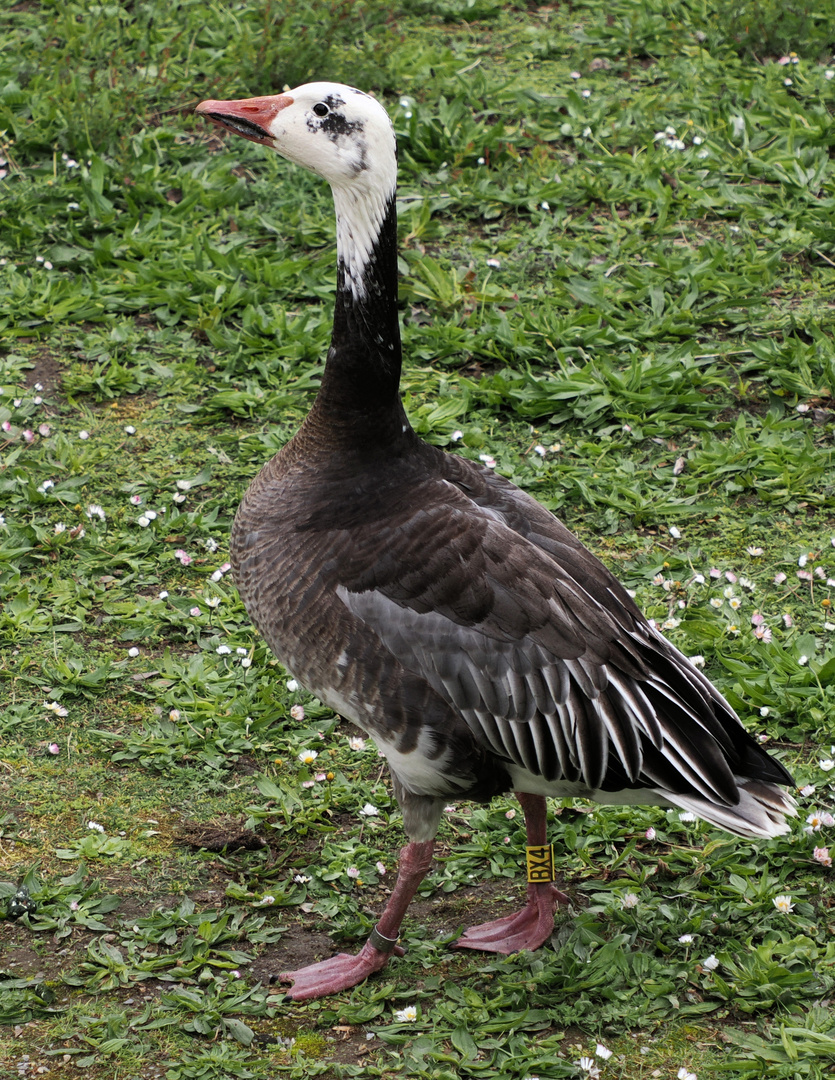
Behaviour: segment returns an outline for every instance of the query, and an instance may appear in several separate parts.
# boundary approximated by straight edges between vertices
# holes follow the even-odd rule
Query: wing
[[[739,797],[734,774],[749,741],[735,715],[711,684],[649,625],[618,581],[546,510],[515,487],[471,463],[444,455],[444,473],[423,480],[398,507],[389,507],[383,534],[374,531],[375,559],[367,560],[355,532],[351,556],[341,562],[337,594],[345,607],[374,633],[405,670],[418,675],[461,714],[477,741],[499,757],[547,780],[579,781],[594,790],[612,791],[649,786],[694,793],[732,805]]]

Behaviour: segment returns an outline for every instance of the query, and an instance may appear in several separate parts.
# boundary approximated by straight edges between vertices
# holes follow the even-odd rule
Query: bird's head
[[[324,177],[334,188],[347,187],[393,190],[396,179],[395,137],[390,119],[380,103],[362,91],[338,83],[312,82],[278,95],[230,101],[205,100],[195,110],[218,125],[246,138],[273,148],[284,157]]]

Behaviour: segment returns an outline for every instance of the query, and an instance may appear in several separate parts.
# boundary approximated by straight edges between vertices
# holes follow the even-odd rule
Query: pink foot
[[[390,955],[404,955],[403,947],[397,946],[390,952],[382,954],[367,941],[359,954],[355,955],[341,953],[330,959],[313,964],[294,971],[280,974],[277,981],[292,982],[293,986],[287,992],[287,996],[294,1000],[301,1001],[337,993],[355,986],[363,981],[371,974],[385,967]]]
[[[292,999],[301,1001],[324,996],[351,988],[362,982],[371,974],[384,968],[391,955],[404,956],[404,949],[396,944],[402,920],[408,906],[431,864],[434,841],[410,841],[401,851],[398,875],[391,895],[378,923],[358,955],[340,954],[328,960],[279,975],[277,980],[294,983],[286,995]]]
[[[523,950],[534,950],[543,944],[553,932],[554,915],[558,904],[570,903],[568,896],[549,883],[528,884],[528,902],[520,912],[470,928],[453,944],[459,947],[498,953],[506,955]]]

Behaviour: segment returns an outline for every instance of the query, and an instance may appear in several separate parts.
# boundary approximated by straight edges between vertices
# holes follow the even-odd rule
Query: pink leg
[[[554,915],[558,904],[569,904],[569,898],[549,882],[527,884],[527,903],[520,912],[470,928],[455,942],[455,946],[505,954],[538,948],[553,932]],[[546,802],[545,797],[515,792],[525,814],[528,846],[537,846],[546,844]]]
[[[294,982],[287,996],[295,1000],[306,1000],[339,992],[357,985],[369,975],[385,967],[391,954],[404,955],[404,950],[396,944],[402,920],[409,905],[432,862],[434,841],[410,842],[401,850],[398,874],[394,889],[377,925],[358,955],[343,954],[278,976],[279,981]]]

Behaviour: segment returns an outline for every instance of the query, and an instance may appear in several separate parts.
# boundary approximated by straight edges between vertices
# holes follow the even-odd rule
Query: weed
[[[241,5],[45,3],[4,10],[0,84],[0,782],[0,1021],[15,1032],[0,1048],[0,1072],[76,1066],[92,1078],[120,1075],[189,1078],[342,1075],[499,1078],[663,1075],[824,1078],[835,1060],[831,875],[835,684],[833,445],[832,71],[830,26],[807,6],[720,4],[585,2],[571,9],[500,5],[488,0],[414,0],[393,10],[374,0]],[[288,678],[253,631],[228,577],[228,531],[245,484],[296,428],[316,390],[329,337],[334,278],[332,201],[320,182],[243,141],[222,144],[189,116],[196,100],[270,92],[311,77],[343,78],[383,95],[397,129],[406,406],[418,433],[436,445],[489,462],[555,511],[612,567],[663,632],[704,668],[751,728],[796,774],[802,814],[792,834],[761,844],[734,841],[675,811],[554,803],[549,824],[573,906],[540,952],[504,958],[458,955],[448,947],[484,905],[506,906],[519,888],[523,828],[513,800],[446,808],[436,862],[403,931],[407,955],[349,995],[289,1008],[268,989],[268,976],[362,941],[391,886],[402,830],[376,750]]]

